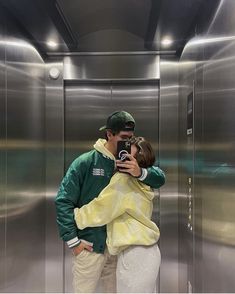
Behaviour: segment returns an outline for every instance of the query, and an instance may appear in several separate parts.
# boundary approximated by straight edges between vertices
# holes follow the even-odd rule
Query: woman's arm
[[[80,208],[75,208],[74,211],[75,220],[78,228],[83,229],[87,227],[95,227],[104,225],[110,222],[114,219],[123,214],[128,207],[128,203],[127,198],[125,191],[125,182],[121,181],[119,177],[113,177],[109,185],[103,190],[101,192],[98,197],[94,199],[86,205],[85,205]]]

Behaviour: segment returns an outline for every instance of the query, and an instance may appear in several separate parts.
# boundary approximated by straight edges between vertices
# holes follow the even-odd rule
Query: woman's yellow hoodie
[[[152,245],[158,241],[160,234],[158,227],[151,219],[153,205],[152,201],[154,197],[154,193],[151,188],[128,174],[118,172],[112,177],[108,186],[102,190],[98,197],[94,199],[88,204],[74,210],[75,220],[79,229],[83,229],[86,227],[97,227],[107,224],[107,237],[106,242],[110,254],[115,255],[119,253],[131,245]]]

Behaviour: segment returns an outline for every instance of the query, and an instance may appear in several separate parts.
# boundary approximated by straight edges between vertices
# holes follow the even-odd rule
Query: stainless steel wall
[[[45,292],[64,292],[64,245],[62,241],[59,237],[56,221],[56,216],[54,200],[57,193],[59,184],[64,174],[64,94],[63,71],[63,62],[60,60],[52,60],[46,64],[46,97],[45,110],[46,132],[46,214],[46,218],[44,223],[46,232],[45,245]],[[58,77],[51,75],[51,72],[58,72]]]
[[[159,69],[159,56],[155,54],[144,54],[132,53],[119,53],[112,52],[104,54],[92,54],[73,56],[69,56],[64,58],[64,79],[67,80],[109,80],[116,79],[114,80],[122,79],[120,80],[131,79],[135,80],[139,79],[141,80],[159,79],[160,72]]]
[[[45,91],[44,62],[36,50],[25,38],[9,15],[1,9],[0,14],[0,93],[0,170],[0,243],[0,292],[44,292],[45,288],[45,151],[45,131],[44,113],[45,103]]]
[[[6,86],[5,77],[6,73],[5,56],[5,46],[2,41],[0,44],[0,285],[1,289],[5,289],[5,262],[6,264],[5,257],[5,239],[6,231],[5,233],[6,221],[6,184],[5,186],[6,180],[6,110],[5,112],[6,106]],[[5,30],[5,23],[0,21],[0,40],[4,40]]]
[[[235,1],[225,0],[220,2],[216,13],[210,23],[203,21],[197,25],[198,35],[187,44],[180,60],[180,102],[179,106],[180,128],[180,167],[179,172],[180,208],[180,274],[182,281],[181,291],[206,292],[235,292],[234,272],[235,268],[234,258],[235,254],[235,196],[234,192],[235,184],[235,143],[234,88],[235,24],[234,16],[235,10]],[[192,135],[186,135],[187,123],[187,103],[188,95],[193,92],[194,122]]]
[[[160,230],[161,234],[160,241],[160,245],[162,260],[160,270],[160,292],[163,293],[179,292],[178,279],[178,60],[173,57],[162,56],[160,63],[160,94],[159,117],[159,151],[160,149],[159,157],[160,165],[166,174],[166,184],[161,188],[160,207]]]

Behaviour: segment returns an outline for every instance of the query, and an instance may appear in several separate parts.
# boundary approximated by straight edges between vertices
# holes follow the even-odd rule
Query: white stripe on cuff
[[[76,237],[68,241],[67,242],[68,247],[71,248],[77,245],[81,242],[78,238],[79,237]]]
[[[142,168],[142,172],[140,177],[138,177],[138,180],[142,181],[146,179],[144,178],[146,178],[148,173],[146,168]]]

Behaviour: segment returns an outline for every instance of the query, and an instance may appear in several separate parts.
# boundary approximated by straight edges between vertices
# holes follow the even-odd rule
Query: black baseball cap
[[[134,131],[135,125],[135,121],[131,114],[125,111],[117,111],[113,113],[107,118],[107,120],[106,125],[101,127],[99,130],[101,131],[106,129],[110,129],[113,131],[119,132],[120,131]]]

